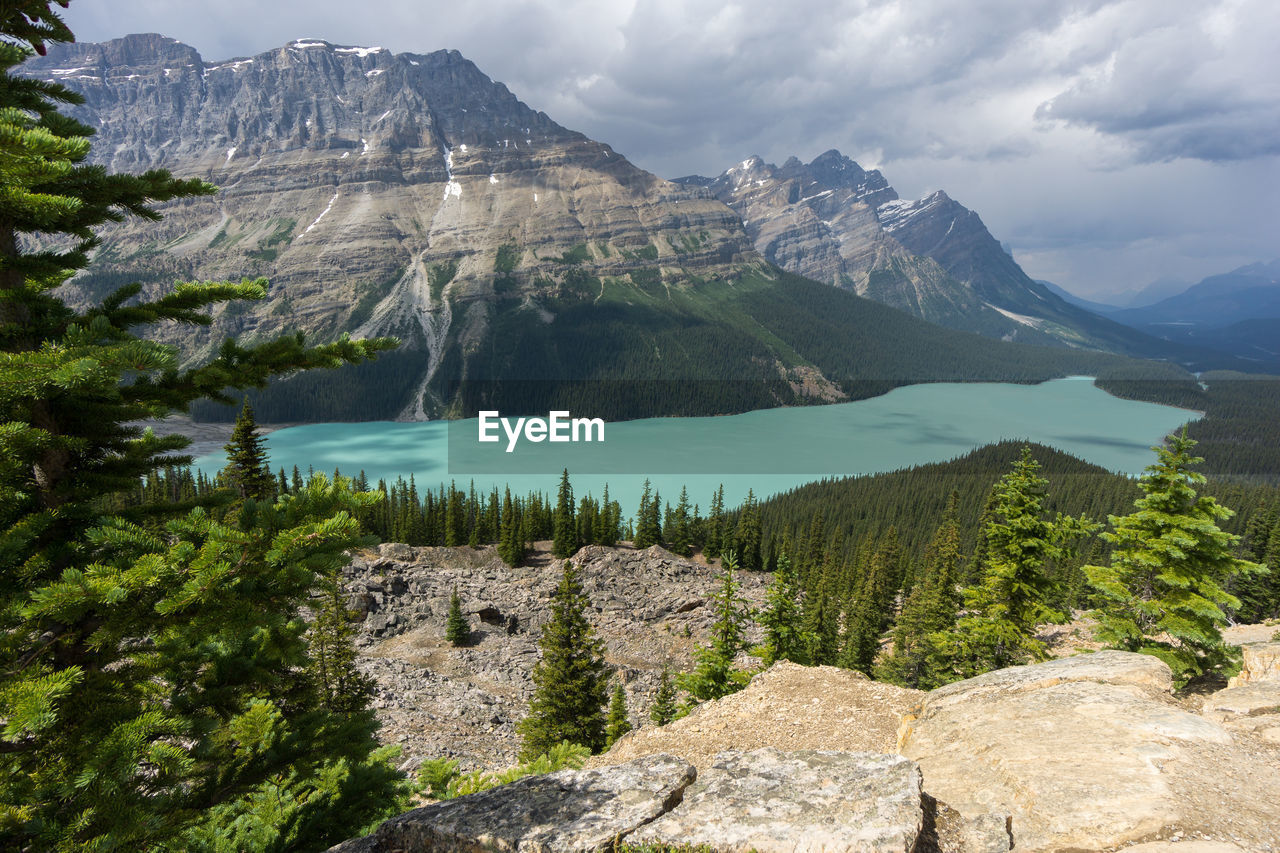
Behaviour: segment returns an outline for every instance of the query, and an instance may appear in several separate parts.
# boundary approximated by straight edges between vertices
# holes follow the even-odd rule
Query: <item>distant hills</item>
[[[1150,335],[1185,345],[1211,348],[1255,364],[1257,369],[1280,370],[1280,259],[1267,263],[1257,263],[1241,267],[1228,273],[1210,276],[1172,295],[1141,307],[1121,308],[1090,302],[1068,294],[1063,298]],[[1066,293],[1046,282],[1049,288]]]
[[[194,361],[206,357],[227,334],[253,340],[295,330],[326,340],[342,334],[400,336],[405,346],[371,366],[294,379],[260,401],[264,420],[420,418],[473,411],[477,405],[540,405],[577,399],[608,415],[699,414],[863,396],[906,382],[957,379],[1033,381],[1068,372],[1098,372],[1123,363],[1084,349],[1161,356],[1178,349],[1073,307],[1027,277],[973,214],[941,193],[904,203],[878,172],[867,172],[837,152],[775,168],[753,158],[715,178],[667,182],[525,105],[454,50],[417,55],[303,39],[253,57],[210,63],[189,46],[155,34],[56,47],[25,65],[28,74],[74,87],[87,101],[71,112],[98,130],[92,157],[117,172],[162,167],[220,185],[218,196],[167,205],[163,223],[127,223],[107,231],[92,269],[65,286],[69,300],[83,303],[134,279],[155,291],[178,279],[268,276],[272,285],[265,303],[220,309],[210,330],[170,326],[160,333]],[[563,380],[646,382],[746,380],[718,388],[673,385],[641,392],[581,384],[570,394]],[[877,302],[959,329],[1015,342],[1056,344],[1058,350],[1016,346],[939,328]]]

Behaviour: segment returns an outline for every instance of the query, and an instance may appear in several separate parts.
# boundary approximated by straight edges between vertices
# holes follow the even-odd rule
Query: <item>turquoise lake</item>
[[[1087,376],[1030,385],[990,383],[913,385],[871,399],[836,405],[776,409],[706,418],[656,418],[606,424],[603,443],[533,443],[523,440],[508,454],[506,436],[496,443],[478,443],[478,421],[324,423],[281,429],[266,436],[272,467],[356,474],[363,470],[370,481],[413,475],[420,490],[453,480],[463,489],[473,482],[480,491],[509,484],[516,495],[535,490],[554,493],[562,468],[570,471],[576,495],[600,495],[606,482],[627,515],[633,513],[647,477],[664,499],[674,503],[682,485],[705,511],[718,484],[724,483],[727,506],[739,504],[750,487],[759,498],[825,477],[883,472],[955,458],[975,448],[1004,439],[1023,439],[1049,445],[1111,470],[1136,476],[1155,459],[1150,447],[1199,413],[1164,406],[1115,398],[1096,388]],[[199,458],[196,465],[209,473],[226,464],[221,453]]]

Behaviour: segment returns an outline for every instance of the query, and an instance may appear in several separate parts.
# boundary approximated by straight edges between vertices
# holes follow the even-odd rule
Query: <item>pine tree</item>
[[[313,686],[323,707],[340,713],[357,714],[365,710],[376,686],[372,678],[360,672],[356,666],[357,652],[354,644],[357,633],[350,620],[340,586],[335,578],[326,578],[323,589],[313,602],[315,616],[306,635],[310,665],[309,670]]]
[[[446,623],[445,639],[455,647],[466,645],[470,638],[470,626],[462,613],[461,601],[455,584],[452,593]]]
[[[204,366],[181,370],[174,349],[136,336],[136,329],[165,320],[206,326],[213,303],[265,298],[265,282],[183,284],[153,301],[136,301],[142,285],[129,284],[83,312],[64,305],[56,288],[88,263],[97,226],[131,217],[156,220],[155,203],[214,192],[210,185],[156,171],[137,176],[113,175],[86,163],[92,129],[56,111],[82,99],[63,86],[14,74],[15,66],[46,43],[73,40],[48,1],[23,0],[0,7],[0,291],[0,720],[0,848],[49,850],[183,848],[199,828],[264,825],[254,803],[275,795],[283,822],[265,837],[319,848],[394,807],[394,773],[377,754],[372,713],[326,709],[313,691],[305,623],[297,615],[361,541],[355,517],[370,499],[324,478],[278,504],[261,500],[235,529],[215,522],[206,511],[165,504],[134,506],[111,515],[102,509],[152,471],[188,461],[184,436],[158,437],[131,424],[183,410],[201,397],[231,403],[224,389],[261,387],[272,375],[369,359],[393,341],[348,341],[310,349],[297,334],[248,349],[228,339]]]
[[[1116,648],[1155,655],[1169,664],[1180,682],[1224,666],[1234,657],[1219,630],[1228,621],[1224,611],[1238,606],[1238,600],[1223,588],[1236,577],[1266,571],[1265,567],[1235,556],[1240,537],[1222,531],[1217,524],[1235,514],[1209,496],[1198,497],[1194,487],[1205,482],[1204,476],[1190,469],[1204,460],[1190,453],[1196,443],[1184,432],[1170,437],[1156,451],[1159,460],[1147,468],[1139,483],[1144,495],[1135,502],[1136,512],[1124,517],[1110,516],[1110,530],[1102,535],[1112,546],[1110,566],[1089,565],[1083,570],[1103,601],[1094,614],[1099,622],[1098,637]]]
[[[562,558],[569,557],[578,550],[579,545],[575,515],[573,492],[567,469],[564,469],[559,487],[557,501],[554,513],[553,555]]]
[[[956,584],[962,572],[959,529],[956,517],[957,494],[952,493],[943,521],[926,550],[923,567],[915,585],[907,596],[893,632],[894,652],[875,670],[878,679],[917,689],[931,689],[949,681],[949,674],[937,659],[939,644],[936,636],[954,629],[960,603],[956,591]]]
[[[682,487],[680,498],[676,507],[671,514],[671,519],[667,526],[667,535],[672,553],[684,556],[692,555],[693,542],[690,526],[690,506],[686,487]]]
[[[1067,557],[1074,541],[1098,528],[1090,521],[1061,515],[1047,519],[1043,509],[1047,480],[1039,475],[1039,466],[1026,446],[1011,471],[998,481],[985,512],[989,520],[982,532],[980,584],[965,591],[965,608],[971,612],[960,619],[946,646],[953,674],[963,679],[987,671],[1045,658],[1044,646],[1034,635],[1039,623],[1061,621],[1065,616],[1049,606],[1056,594],[1056,583],[1048,571],[1049,562]]]
[[[646,479],[637,515],[634,545],[637,549],[643,549],[662,543],[662,533],[660,521],[660,496],[651,492],[650,481]]]
[[[606,735],[605,750],[609,749],[621,737],[632,730],[632,726],[629,720],[625,691],[622,683],[618,682],[615,686],[609,706],[606,727]]]
[[[224,483],[242,500],[267,500],[273,498],[275,482],[271,475],[263,440],[258,434],[253,411],[246,396],[242,409],[235,422],[230,442],[224,447],[229,462],[222,472]]]
[[[722,483],[717,489],[713,496],[706,524],[706,539],[703,550],[704,557],[709,560],[719,557],[721,552],[724,548],[725,524],[724,507],[724,488]]]
[[[739,522],[734,535],[734,546],[743,570],[752,571],[759,571],[762,566],[761,554],[762,530],[759,506],[753,492],[750,488],[739,513]]]
[[[528,716],[516,726],[523,739],[522,760],[532,760],[564,740],[589,748],[594,754],[605,746],[605,714],[607,671],[603,659],[604,647],[584,616],[590,603],[583,591],[576,569],[569,561],[564,561],[562,579],[553,596],[551,618],[543,627],[541,641],[542,657],[533,670],[535,689]]]
[[[661,672],[658,688],[650,712],[650,719],[658,726],[663,726],[675,719],[677,712],[675,700],[675,688],[668,670],[665,666]]]
[[[786,660],[802,664],[809,663],[808,650],[810,643],[801,624],[798,581],[793,570],[790,555],[783,553],[778,560],[778,567],[766,595],[766,607],[759,619],[765,633],[763,663],[767,668],[780,660]]]
[[[711,597],[715,620],[712,626],[710,642],[695,652],[696,667],[693,672],[679,677],[679,685],[696,699],[704,701],[719,698],[742,689],[750,680],[749,674],[735,668],[734,663],[738,653],[744,649],[744,631],[751,614],[746,602],[741,596],[734,572],[738,569],[736,555],[731,551],[724,554],[720,589]]]

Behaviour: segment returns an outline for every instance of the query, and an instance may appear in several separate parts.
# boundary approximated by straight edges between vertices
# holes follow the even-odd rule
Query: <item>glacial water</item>
[[[1095,387],[1085,376],[1029,385],[991,383],[918,385],[899,388],[879,397],[846,404],[764,410],[737,415],[699,418],[656,418],[606,424],[603,443],[533,443],[522,439],[511,453],[501,427],[498,443],[477,442],[477,420],[409,423],[379,422],[314,424],[278,430],[266,436],[273,468],[363,473],[373,482],[412,474],[420,490],[450,481],[484,491],[509,484],[514,495],[536,490],[554,494],[561,469],[569,469],[576,495],[600,495],[606,482],[627,515],[633,513],[647,477],[665,501],[675,502],[682,485],[705,512],[715,488],[723,482],[728,506],[739,504],[750,487],[759,498],[825,477],[882,472],[952,459],[980,446],[1004,439],[1028,440],[1052,446],[1113,471],[1136,475],[1155,459],[1150,447],[1198,413],[1170,407],[1115,398]],[[226,463],[221,453],[197,459],[197,466],[210,473]]]

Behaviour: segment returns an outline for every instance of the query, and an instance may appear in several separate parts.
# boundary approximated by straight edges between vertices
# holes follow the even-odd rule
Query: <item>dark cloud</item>
[[[492,0],[483,4],[386,0],[354,6],[347,0],[221,0],[217,3],[161,0],[74,0],[68,21],[82,38],[98,40],[136,31],[159,31],[193,44],[210,60],[261,52],[302,36],[416,52],[455,47],[532,106],[610,145],[661,175],[713,174],[753,153],[775,162],[837,148],[869,167],[879,166],[905,196],[940,188],[975,209],[1032,273],[1094,296],[1172,274],[1192,278],[1278,254],[1274,192],[1280,143],[1280,20],[1267,0],[795,0]]]

